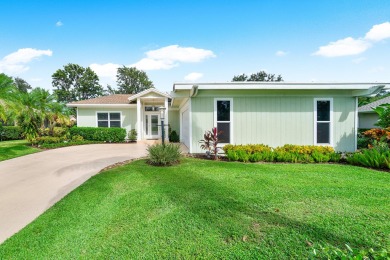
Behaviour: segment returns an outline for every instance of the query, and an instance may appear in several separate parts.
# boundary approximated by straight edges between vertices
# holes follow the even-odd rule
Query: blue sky
[[[230,81],[234,75],[245,73],[249,74],[261,70],[282,75],[285,81],[322,82],[390,82],[390,0],[357,0],[243,1],[95,1],[10,1],[0,0],[0,72],[25,79],[32,85],[51,89],[51,75],[68,63],[75,63],[93,68],[100,77],[101,84],[115,86],[115,72],[118,65],[135,66],[146,71],[156,87],[161,90],[170,91],[174,82],[194,81],[199,82],[221,82]]]

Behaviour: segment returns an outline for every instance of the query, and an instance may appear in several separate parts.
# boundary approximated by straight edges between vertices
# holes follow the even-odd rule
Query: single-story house
[[[358,124],[359,129],[365,129],[378,128],[378,126],[374,125],[377,123],[379,118],[378,115],[373,109],[380,105],[386,104],[390,104],[390,97],[385,97],[385,98],[378,100],[375,101],[365,105],[358,108],[358,112],[359,126]]]
[[[138,133],[138,140],[151,139],[158,139],[161,135],[161,114],[165,119],[165,124],[180,135],[181,142],[187,146],[190,153],[203,153],[199,145],[199,140],[203,139],[204,132],[215,126],[221,132],[222,144],[265,144],[274,147],[286,144],[313,145],[331,145],[338,151],[355,151],[357,141],[358,115],[357,97],[373,95],[381,91],[387,83],[298,83],[276,82],[228,82],[226,83],[174,83],[172,93],[165,93],[153,88],[134,95],[113,95],[69,103],[68,106],[77,108],[77,125],[95,127],[121,127],[127,130],[136,129]],[[160,107],[168,108],[163,113],[159,112]]]

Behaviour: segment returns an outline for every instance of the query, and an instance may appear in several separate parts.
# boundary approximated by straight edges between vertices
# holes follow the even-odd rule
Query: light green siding
[[[366,129],[377,128],[379,127],[375,125],[378,121],[378,114],[374,113],[359,113],[359,128],[362,129]]]
[[[179,110],[168,110],[168,116],[169,124],[170,126],[172,131],[174,130],[179,136],[180,134],[180,125]]]
[[[137,115],[136,108],[78,108],[78,112],[77,123],[78,126],[93,127],[97,127],[97,112],[121,112],[121,120],[122,120],[121,124],[122,128],[125,128],[127,132],[132,129],[136,129]]]
[[[214,98],[233,98],[233,144],[266,144],[274,147],[289,144],[314,145],[314,98],[325,97],[333,98],[333,141],[336,150],[343,151],[353,151],[355,148],[355,138],[354,134],[355,120],[354,114],[355,104],[355,98],[338,95],[322,95],[302,96],[298,95],[284,96],[264,96],[258,95],[250,96],[246,96],[242,93],[236,96],[228,95],[216,95],[212,98],[207,95],[202,95],[191,99],[192,119],[192,153],[204,152],[200,149],[198,142],[202,137],[205,130],[210,130],[214,124]]]

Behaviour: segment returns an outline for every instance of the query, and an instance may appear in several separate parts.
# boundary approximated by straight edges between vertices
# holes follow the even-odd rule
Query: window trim
[[[313,138],[314,140],[314,145],[327,146],[332,146],[333,148],[333,98],[314,98],[314,134]],[[317,121],[317,101],[330,101],[330,116],[329,121]],[[325,123],[329,123],[329,143],[317,143],[317,123],[321,123],[321,122]]]
[[[232,144],[234,143],[233,136],[233,114],[234,116],[233,109],[233,98],[214,98],[214,127],[217,127],[217,123],[219,122],[226,123],[228,122],[230,125],[230,133],[229,140],[230,138],[230,143],[219,143],[222,145],[228,144]],[[217,101],[230,101],[230,121],[218,121],[217,118]]]
[[[98,120],[98,114],[101,113],[108,113],[108,127],[106,128],[111,128],[110,119],[110,113],[119,113],[120,117],[120,119],[118,120],[111,120],[114,121],[119,121],[120,123],[120,127],[118,128],[122,128],[122,112],[120,111],[96,111],[95,116],[96,114],[96,127],[99,127],[98,124],[99,121],[104,121],[102,120]]]

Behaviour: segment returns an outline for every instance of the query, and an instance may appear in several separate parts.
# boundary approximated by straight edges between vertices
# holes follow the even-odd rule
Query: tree
[[[52,84],[55,89],[54,92],[57,97],[57,101],[62,102],[68,103],[74,101],[83,100],[97,97],[102,96],[104,92],[102,87],[99,83],[99,79],[96,73],[89,68],[84,68],[78,64],[69,64],[65,65],[63,69],[58,69],[52,76]]]
[[[268,74],[264,71],[260,71],[256,73],[254,73],[249,76],[245,74],[238,75],[234,76],[232,80],[233,82],[246,81],[255,81],[278,82],[283,81],[283,79],[281,75],[274,76],[276,75],[274,74]]]
[[[117,69],[117,84],[119,88],[116,92],[116,93],[123,94],[135,94],[145,90],[153,87],[153,83],[149,79],[147,75],[144,71],[139,70],[134,67],[127,67],[123,66],[123,67]]]
[[[382,128],[388,128],[390,125],[390,104],[382,104],[372,109],[378,114],[378,122],[375,124],[378,126]]]
[[[17,95],[17,90],[13,81],[12,78],[2,73],[0,73],[0,119],[3,121],[7,121],[7,114],[11,111],[15,109],[15,105],[17,102],[16,93]]]
[[[28,91],[28,90],[32,89],[31,85],[23,79],[22,78],[16,77],[15,79],[14,77],[14,82],[18,90],[21,92],[27,93]]]

